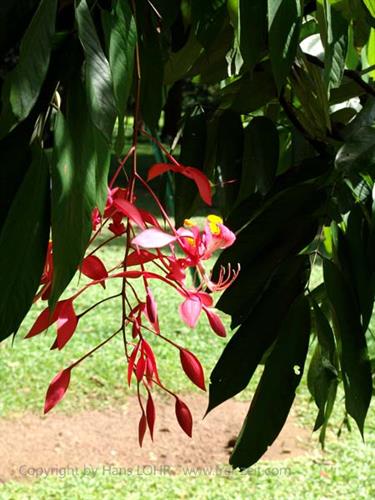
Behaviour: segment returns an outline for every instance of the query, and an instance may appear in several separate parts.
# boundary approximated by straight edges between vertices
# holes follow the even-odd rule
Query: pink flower
[[[211,296],[205,292],[193,291],[189,291],[183,303],[179,307],[180,316],[187,326],[193,328],[197,325],[202,309],[207,316],[211,327],[216,334],[222,337],[226,336],[225,328],[219,316],[212,309],[213,300]]]
[[[222,219],[215,215],[208,215],[204,231],[205,233],[206,250],[203,258],[206,259],[210,258],[215,251],[219,249],[224,249],[230,246],[234,243],[236,238],[235,234],[224,225]]]

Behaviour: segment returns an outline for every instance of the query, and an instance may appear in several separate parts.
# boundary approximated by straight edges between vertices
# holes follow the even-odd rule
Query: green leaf
[[[235,468],[245,469],[255,463],[265,452],[279,434],[286,420],[295,396],[295,391],[300,382],[302,376],[307,353],[310,330],[310,316],[309,303],[305,297],[300,296],[294,303],[283,323],[281,332],[271,353],[267,359],[263,373],[250,406],[249,410],[230,459],[230,464]]]
[[[109,54],[109,61],[113,82],[113,88],[117,106],[119,120],[122,120],[126,112],[128,98],[133,81],[133,76],[134,56],[137,37],[136,25],[129,2],[116,2],[114,14],[111,18],[112,22],[112,28],[110,33]]]
[[[187,72],[186,76],[191,77],[197,75],[199,75],[196,80],[200,83],[216,84],[217,82],[226,79],[231,72],[231,64],[230,60],[232,56],[236,60],[237,51],[233,46],[233,30],[229,22],[223,25],[220,31],[217,32],[215,37],[209,46],[203,50]]]
[[[238,202],[248,197],[255,188],[263,195],[267,194],[273,184],[278,166],[279,152],[279,138],[277,130],[272,120],[265,117],[255,117],[245,129],[245,138],[242,175]]]
[[[103,214],[108,196],[108,177],[111,159],[111,154],[106,141],[101,133],[96,128],[92,127],[92,146],[95,156],[95,160],[96,188],[96,205],[102,215]],[[90,134],[88,130],[88,138]]]
[[[143,97],[141,101],[141,108],[142,116],[148,128],[153,132],[157,130],[164,99],[163,92],[164,68],[164,59],[161,46],[160,36],[154,27],[150,27],[146,32],[143,32],[143,37],[140,41],[140,45],[141,81],[141,94]]]
[[[153,0],[153,4],[156,9],[160,15],[164,23],[169,27],[174,23],[179,12],[180,8],[179,2],[170,2],[170,0]]]
[[[345,175],[357,174],[362,173],[367,173],[374,177],[375,173],[375,129],[369,126],[364,126],[354,133],[350,137],[337,152],[335,163],[336,168]]]
[[[302,15],[300,0],[268,0],[268,17],[269,45],[270,55],[274,77],[279,93],[281,92],[294,60],[298,46]]]
[[[112,141],[112,133],[116,116],[116,108],[112,85],[111,70],[102,48],[86,0],[81,0],[75,10],[78,27],[78,33],[85,55],[85,80],[88,97],[89,111],[92,122],[104,136],[109,145]]]
[[[366,339],[361,325],[360,314],[356,299],[351,288],[338,267],[329,260],[324,259],[324,280],[326,284],[328,297],[333,310],[336,329],[341,343],[340,355],[345,394],[345,404],[348,414],[354,418],[362,435],[366,414],[371,400],[372,388],[371,370],[367,350]]]
[[[314,427],[314,431],[322,427],[320,435],[320,443],[324,446],[325,433],[329,418],[331,414],[338,384],[338,370],[339,370],[334,337],[330,324],[326,317],[318,305],[314,302],[313,304],[318,343],[311,361],[308,373],[307,381],[309,390],[312,395],[319,410]]]
[[[4,54],[7,52],[19,42],[28,26],[41,0],[19,0],[16,2],[2,2],[0,21],[0,53]]]
[[[232,285],[221,297],[217,305],[219,309],[232,316],[232,320],[231,324],[232,328],[245,321],[256,305],[259,299],[269,283],[269,281],[278,265],[289,257],[303,250],[306,246],[310,244],[316,234],[318,227],[317,221],[310,217],[297,217],[289,220],[287,224],[280,227],[280,233],[274,226],[271,233],[274,239],[268,244],[250,261],[234,257],[231,261],[233,268],[239,262],[241,266],[240,275]],[[292,228],[292,233],[287,239],[285,236],[286,232]],[[248,248],[251,244],[251,240],[247,240]],[[245,240],[243,238],[240,243],[243,244]]]
[[[331,88],[335,88],[340,86],[343,77],[348,47],[348,22],[339,11],[332,6],[328,0],[324,0],[325,19],[326,23],[326,36],[324,68],[324,79],[329,93]]]
[[[349,139],[352,135],[357,133],[362,127],[371,127],[375,121],[375,98],[371,96],[368,96],[361,110],[357,113],[355,118],[348,124],[342,132],[342,136],[345,140]],[[351,110],[353,108],[345,108]]]
[[[241,53],[246,67],[251,70],[260,60],[266,49],[267,35],[267,3],[263,0],[254,0],[250,1],[246,0],[239,0],[239,44]]]
[[[361,312],[361,319],[363,331],[366,332],[371,319],[374,301],[374,295],[375,291],[374,284],[374,274],[372,270],[372,250],[368,256],[369,230],[363,207],[356,205],[349,215],[347,222],[347,227],[345,235],[347,242],[350,259],[350,267],[346,270],[350,275],[351,282],[356,291]]]
[[[96,203],[96,154],[93,129],[87,110],[88,106],[80,81],[76,80],[71,86],[68,97],[68,108],[66,117],[59,111],[56,117],[55,128],[55,144],[53,153],[52,176],[52,226],[54,273],[50,305],[54,305],[74,275],[85,253],[92,230],[91,215]]]
[[[186,76],[193,67],[194,64],[205,49],[197,39],[193,31],[191,31],[187,40],[183,47],[178,52],[171,52],[164,68],[164,84],[170,85]],[[195,70],[193,74],[198,74]]]
[[[206,145],[206,116],[203,112],[190,117],[185,121],[181,143],[181,151],[179,160],[183,165],[190,166],[203,170],[204,164]],[[190,180],[180,175],[175,175],[175,194],[174,198],[175,208],[176,227],[180,227],[183,223],[183,219],[191,217],[199,199],[196,187]]]
[[[199,42],[205,47],[207,47],[217,35],[226,19],[227,10],[226,7],[226,0],[207,0],[203,2],[200,0],[192,0],[191,4],[192,6],[192,22],[194,31]]]
[[[30,147],[29,144],[33,123],[30,127],[30,120],[26,120],[15,129],[0,140],[0,155],[1,159],[0,180],[0,231],[3,224],[6,219],[9,209],[23,180],[31,161]]]
[[[239,113],[231,110],[225,110],[220,117],[217,133],[216,170],[218,176],[219,186],[217,190],[217,198],[219,198],[219,204],[225,217],[230,212],[237,200],[241,176],[244,135],[241,117]]]
[[[229,289],[225,291],[218,302],[217,307],[232,316],[232,326],[238,325],[248,316],[264,285],[265,280],[269,279],[276,266],[288,256],[299,252],[312,241],[316,233],[318,222],[316,214],[325,203],[326,195],[314,185],[306,185],[293,186],[268,200],[237,235],[237,239],[233,246],[225,250],[220,256],[214,268],[213,275],[214,280],[221,266],[226,266],[230,263],[233,269],[240,262],[241,271],[238,277]],[[231,219],[235,219],[235,213],[244,209],[240,206],[234,212],[228,220],[229,228]]]
[[[277,91],[269,63],[261,63],[252,74],[245,73],[239,77],[233,82],[223,88],[220,93],[221,101],[219,105],[221,109],[230,109],[245,114],[250,113],[262,107],[277,96]]]
[[[0,118],[0,136],[3,136],[28,116],[38,97],[49,67],[50,55],[55,27],[57,0],[42,0],[29,26],[26,31],[21,43],[19,61],[15,68],[6,76],[2,90],[2,110]]]
[[[48,243],[50,222],[49,177],[48,163],[45,152],[35,143],[32,148],[32,161],[11,206],[7,218],[0,234],[0,267],[1,271],[0,286],[0,341],[17,331],[22,321],[30,308],[39,285],[44,266]]]
[[[245,389],[266,351],[270,348],[277,337],[281,326],[290,306],[296,298],[303,290],[310,271],[309,260],[307,256],[297,256],[288,259],[280,265],[270,278],[266,286],[266,290],[261,295],[248,318],[230,339],[210,376],[209,397],[208,411]]]

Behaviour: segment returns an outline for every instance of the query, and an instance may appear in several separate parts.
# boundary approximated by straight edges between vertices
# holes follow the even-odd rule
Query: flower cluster
[[[86,255],[77,270],[90,280],[70,298],[58,301],[52,310],[48,305],[39,315],[26,337],[30,338],[45,331],[52,325],[56,324],[56,337],[51,348],[62,349],[72,338],[82,317],[104,301],[117,298],[121,300],[121,327],[84,356],[57,374],[50,384],[46,395],[45,412],[51,410],[64,396],[69,386],[72,369],[121,332],[124,342],[128,384],[135,382],[141,411],[138,430],[139,442],[141,446],[147,428],[153,438],[156,411],[152,391],[154,385],[165,391],[175,399],[176,417],[183,430],[191,437],[192,431],[192,417],[188,406],[160,380],[156,358],[152,346],[152,337],[157,336],[178,350],[182,368],[191,381],[205,391],[204,373],[200,362],[194,354],[165,336],[160,327],[157,303],[153,294],[153,283],[158,279],[181,296],[179,311],[182,321],[191,328],[196,327],[201,313],[205,314],[214,333],[222,337],[226,335],[224,326],[213,306],[212,292],[225,290],[237,277],[239,269],[222,269],[216,281],[206,269],[206,261],[211,258],[215,251],[227,248],[235,242],[235,236],[218,215],[208,215],[202,228],[190,220],[185,220],[183,227],[175,227],[147,182],[134,169],[126,187],[109,188],[106,206],[102,214],[95,208],[92,214],[93,235]],[[202,172],[192,167],[185,167],[170,156],[171,163],[156,164],[149,169],[148,181],[169,170],[185,175],[195,183],[202,198],[207,204],[211,204],[211,188],[208,180]],[[109,231],[107,241],[120,237],[124,239],[124,257],[114,268],[109,269],[97,254],[104,243],[94,247],[95,238],[104,231],[106,226]],[[74,300],[92,286],[101,285],[105,290],[108,280],[119,280],[119,294],[105,298],[85,311],[76,314]],[[52,242],[48,247],[45,268],[35,300],[49,300],[54,278]],[[138,208],[134,194],[134,186],[138,181],[153,197],[160,211],[161,222],[149,212]],[[143,291],[139,292],[136,281],[140,283]],[[200,284],[195,287],[192,282]]]

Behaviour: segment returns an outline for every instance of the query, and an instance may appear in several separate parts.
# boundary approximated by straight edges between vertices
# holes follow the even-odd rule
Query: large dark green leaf
[[[272,75],[270,66],[267,62],[258,66],[252,74],[246,73],[222,89],[220,107],[222,109],[230,109],[242,113],[249,113],[254,111],[265,105],[271,100],[276,97],[277,92],[274,80]]]
[[[261,457],[277,437],[285,422],[295,397],[295,391],[300,382],[303,372],[308,346],[310,330],[310,315],[309,304],[306,298],[302,296],[295,301],[282,325],[282,330],[274,347],[266,362],[263,374],[255,393],[248,413],[230,459],[231,466],[243,469],[251,466]]]
[[[190,166],[203,170],[206,146],[206,115],[202,112],[187,119],[184,126],[181,144],[181,148],[180,161],[183,165]],[[184,219],[190,217],[194,211],[198,199],[196,187],[190,180],[180,175],[176,175],[175,180],[175,198],[174,196],[175,209],[176,227],[181,226]]]
[[[116,108],[112,85],[111,70],[100,43],[96,29],[87,4],[86,0],[81,0],[75,10],[79,37],[83,47],[86,61],[85,66],[85,80],[88,96],[89,112],[93,123],[101,132],[109,144],[112,142],[112,133],[116,116]]]
[[[269,41],[269,46],[272,68],[278,90],[280,92],[285,83],[295,57],[299,41],[299,35],[301,24],[301,4],[299,0],[268,0],[268,19]]]
[[[15,46],[17,42],[21,39],[23,34],[30,22],[41,0],[19,0],[16,2],[2,2],[0,9],[0,54],[3,55],[13,47]]]
[[[164,23],[165,23],[169,26],[173,24],[179,12],[180,6],[180,2],[170,2],[170,0],[153,0],[153,5],[156,9],[160,15]]]
[[[325,434],[328,421],[331,414],[338,384],[338,370],[339,370],[334,336],[329,322],[319,306],[314,301],[313,305],[314,309],[315,324],[318,342],[316,346],[314,354],[310,363],[307,380],[309,390],[312,395],[319,410],[315,424],[314,431],[322,427],[320,435],[320,441],[324,447]]]
[[[94,150],[95,157],[96,189],[96,205],[100,212],[103,213],[108,197],[108,179],[111,157],[110,150],[106,141],[102,134],[95,128],[92,128],[92,143],[91,145]],[[90,137],[90,132],[87,130],[87,136]]]
[[[91,217],[92,210],[96,204],[96,154],[94,133],[88,112],[85,94],[79,80],[73,82],[69,92],[67,113],[66,118],[60,111],[57,115],[55,125],[55,141],[52,170],[52,228],[54,267],[54,276],[50,303],[54,304],[66,287],[74,275],[84,255],[90,236],[92,228]]]
[[[114,13],[111,17],[111,26],[109,48],[109,62],[112,74],[114,94],[116,101],[118,114],[119,140],[120,140],[118,150],[120,154],[124,135],[123,126],[123,122],[127,107],[127,103],[133,80],[133,73],[135,46],[137,37],[135,21],[129,3],[120,1],[116,3]]]
[[[199,42],[205,47],[207,47],[217,35],[226,19],[226,0],[207,0],[203,2],[200,0],[192,0],[191,5],[192,22],[194,31]]]
[[[10,130],[19,122],[25,119],[30,112],[37,99],[48,69],[52,44],[53,36],[55,32],[55,23],[57,0],[42,0],[21,42],[19,61],[15,68],[6,76],[2,91],[2,109],[0,119],[0,136],[2,136]]]
[[[191,31],[189,37],[183,47],[179,51],[171,53],[165,65],[164,74],[164,83],[169,85],[185,77],[192,69],[194,64],[205,49],[197,39],[193,31]],[[199,71],[194,71],[193,74],[199,73]]]
[[[31,131],[30,124],[25,121],[10,133],[0,140],[0,155],[1,159],[0,178],[0,231],[8,213],[10,207],[28,168],[30,164],[31,159],[29,143]]]
[[[233,328],[244,321],[250,314],[267,287],[270,279],[278,265],[285,259],[303,250],[313,239],[317,231],[318,226],[317,221],[309,217],[297,217],[289,220],[287,225],[280,226],[273,234],[274,240],[262,250],[250,261],[243,260],[239,262],[241,266],[240,274],[233,285],[222,295],[217,305],[218,308],[231,315],[232,319],[231,326]],[[285,234],[288,229],[291,233],[287,239]],[[231,264],[236,266],[236,259]],[[249,246],[251,240],[247,240]]]
[[[251,315],[234,334],[226,346],[210,377],[209,398],[209,404],[208,411],[242,391],[248,384],[255,370],[265,353],[271,346],[277,337],[280,327],[290,306],[295,299],[303,290],[310,271],[309,260],[307,256],[297,256],[288,259],[282,263],[270,278],[265,291],[253,308]],[[248,276],[249,283],[253,276]]]
[[[246,0],[239,0],[239,40],[240,50],[245,64],[250,70],[261,59],[262,55],[266,48],[267,36],[267,5],[265,0],[254,0],[250,1]]]
[[[349,138],[338,151],[335,162],[336,168],[345,174],[362,173],[368,173],[373,176],[375,172],[375,129],[369,126],[362,127]]]
[[[219,301],[217,307],[232,316],[232,326],[238,325],[247,317],[265,282],[270,276],[277,265],[286,257],[300,251],[312,241],[317,230],[318,220],[316,215],[326,199],[325,193],[314,186],[309,184],[298,186],[288,189],[273,197],[259,210],[238,234],[235,244],[221,254],[214,268],[214,278],[222,265],[226,266],[230,263],[234,267],[240,262],[241,271],[239,276],[229,289],[224,292]]]
[[[278,165],[279,153],[279,138],[277,130],[272,120],[265,117],[255,117],[245,129],[245,137],[242,175],[238,200],[241,201],[246,198],[257,188],[260,193],[264,196],[270,189],[274,181]]]
[[[199,81],[202,83],[215,84],[219,81],[223,80],[228,77],[229,68],[228,70],[230,56],[228,55],[233,53],[233,40],[234,36],[232,27],[229,23],[225,23],[217,33],[211,44],[200,53],[198,58],[194,61],[186,75],[188,78],[199,74]]]
[[[324,6],[326,26],[325,57],[324,78],[328,89],[339,87],[343,77],[348,46],[348,22],[342,15],[339,10],[332,7],[329,1],[325,0],[323,4]]]
[[[49,177],[48,162],[45,154],[38,144],[34,144],[32,152],[32,162],[15,197],[0,235],[0,341],[18,330],[21,323],[32,304],[34,296],[38,288],[45,261],[49,235],[50,221]]]
[[[355,420],[362,435],[365,419],[371,398],[372,388],[371,370],[367,350],[366,339],[361,325],[360,314],[357,300],[350,285],[348,284],[339,268],[329,260],[324,259],[324,278],[326,285],[328,297],[333,309],[337,330],[341,346],[340,352],[342,373],[344,385],[346,410]]]
[[[140,42],[141,80],[141,93],[142,97],[141,104],[142,117],[151,131],[155,132],[158,126],[158,123],[163,105],[163,97],[164,59],[161,44],[160,36],[157,32],[155,26],[149,26],[143,38]]]
[[[367,127],[371,126],[375,121],[375,97],[369,96],[362,108],[356,115],[354,119],[346,126],[342,133],[342,137],[347,140],[354,134],[363,127]]]
[[[219,203],[225,216],[230,212],[238,198],[242,167],[242,160],[244,139],[244,135],[241,117],[239,113],[229,110],[225,110],[220,117],[217,132],[216,168],[217,169],[219,185],[218,193]]]
[[[350,213],[347,222],[347,227],[345,235],[350,256],[350,267],[346,270],[350,275],[350,279],[356,291],[361,312],[362,328],[365,333],[367,329],[371,318],[374,301],[374,277],[372,269],[372,249],[368,249],[369,233],[367,221],[364,211],[358,204]]]

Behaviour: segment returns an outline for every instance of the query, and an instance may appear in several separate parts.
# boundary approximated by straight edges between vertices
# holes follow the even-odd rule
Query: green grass
[[[327,440],[327,450],[322,457],[317,446],[313,457],[286,460],[281,463],[260,463],[244,474],[233,472],[226,465],[218,464],[219,470],[178,471],[176,476],[161,473],[149,474],[149,470],[137,472],[133,470],[131,476],[110,474],[99,468],[95,477],[84,475],[82,471],[70,472],[64,477],[54,474],[31,481],[6,483],[0,487],[0,499],[52,498],[93,499],[120,498],[132,499],[155,498],[186,498],[195,497],[200,499],[249,498],[313,499],[318,498],[372,498],[375,494],[372,467],[375,460],[375,411],[371,408],[366,427],[366,444],[363,444],[357,430],[350,433],[344,428],[340,439],[336,438],[335,431],[341,424],[344,415],[342,395],[340,394]],[[119,302],[105,302],[97,310],[83,318],[74,337],[62,352],[48,350],[54,339],[54,328],[28,341],[23,338],[40,310],[39,304],[30,314],[12,344],[11,339],[0,345],[2,368],[0,375],[1,388],[0,416],[13,416],[29,411],[41,413],[46,389],[53,376],[62,368],[81,356],[108,336],[119,327],[121,311]],[[73,371],[71,386],[63,401],[54,411],[69,413],[79,410],[121,405],[132,391],[127,388],[125,381],[126,366],[124,360],[122,339],[118,337]],[[183,324],[176,311],[182,297],[159,283],[154,283],[152,287],[158,303],[162,333],[194,352],[204,365],[207,379],[226,342],[212,333],[203,314],[196,330],[191,330]],[[167,387],[179,393],[198,391],[182,371],[177,350],[157,338],[149,337],[159,361],[160,376]],[[304,381],[299,389],[294,411],[301,425],[312,429],[316,413]],[[77,312],[83,311],[94,301],[116,292],[121,283],[111,282],[105,292],[97,285],[77,303]],[[107,247],[101,254],[105,261],[115,263],[122,258],[122,246],[115,242]],[[248,400],[259,376],[260,369],[250,387],[240,397]],[[72,282],[71,291],[78,285],[76,279]],[[313,278],[316,282],[319,278],[318,271]]]

